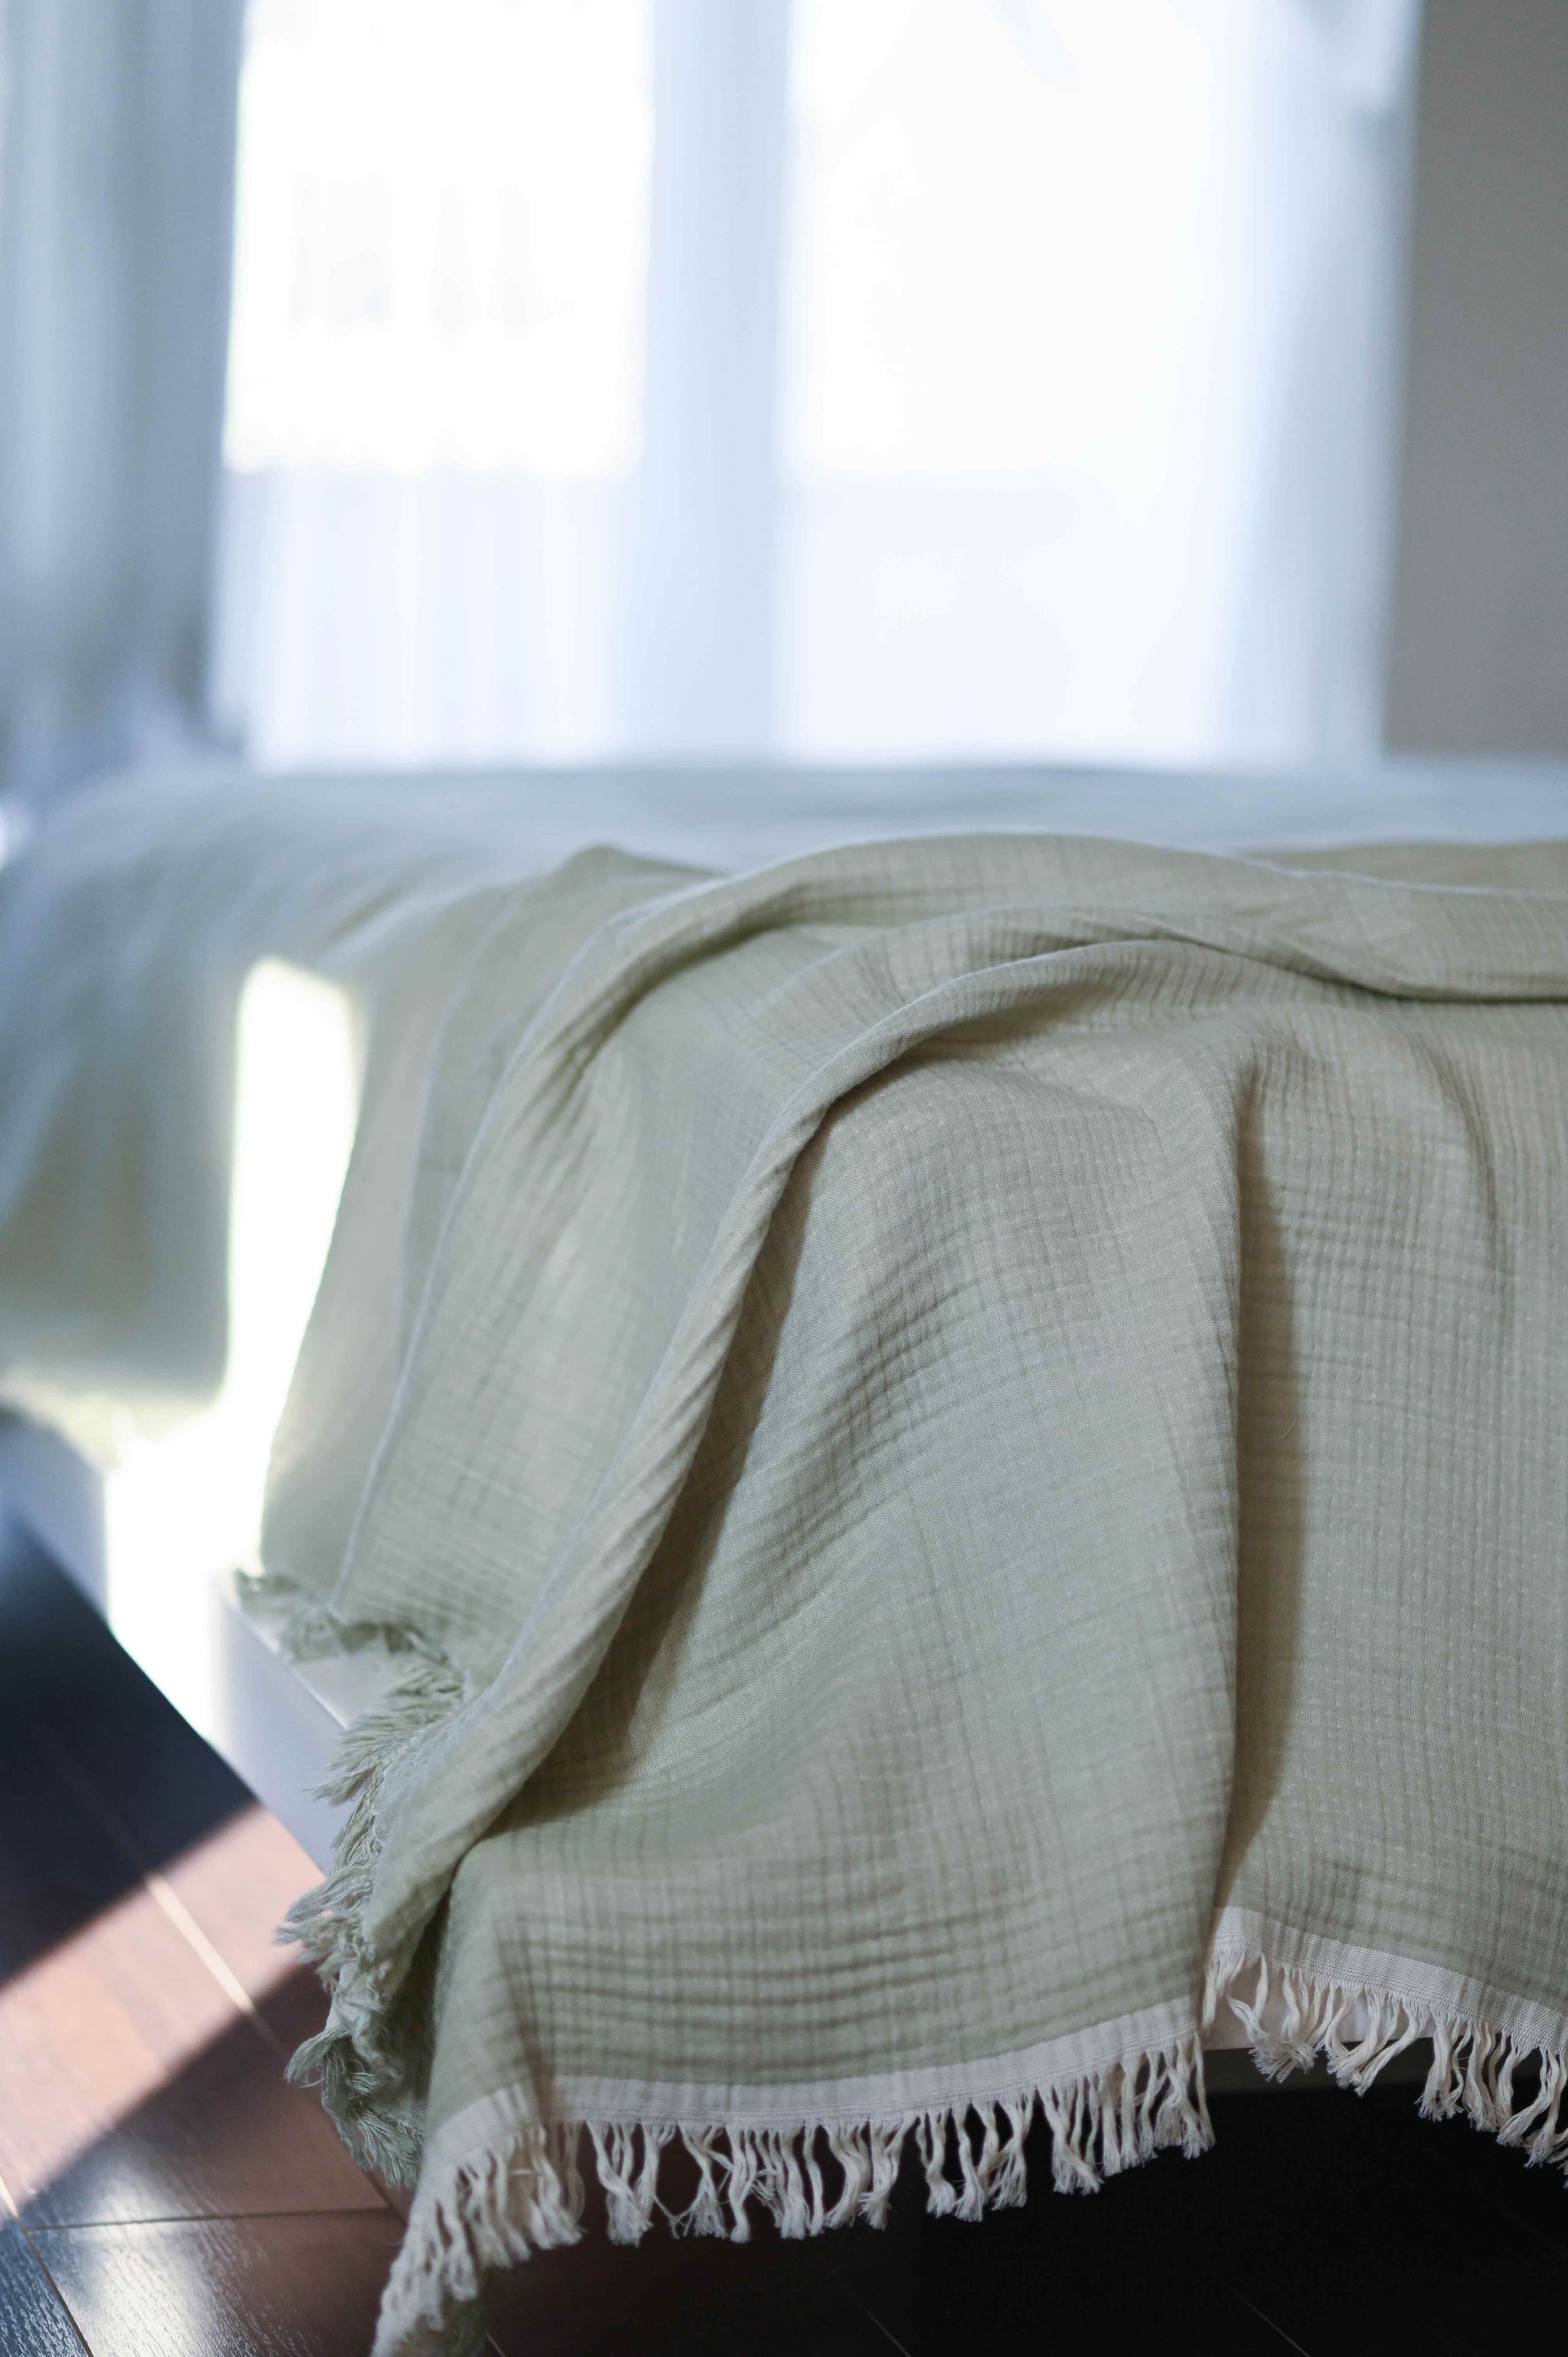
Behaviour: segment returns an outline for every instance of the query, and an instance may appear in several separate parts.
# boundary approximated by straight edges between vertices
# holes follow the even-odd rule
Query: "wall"
[[[1408,391],[1386,737],[1397,748],[1568,755],[1568,0],[1427,0],[1423,40],[1411,259]]]

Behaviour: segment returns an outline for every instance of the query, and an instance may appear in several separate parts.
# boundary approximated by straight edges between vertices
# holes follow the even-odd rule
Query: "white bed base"
[[[355,1695],[351,1663],[297,1665],[285,1661],[262,1621],[241,1605],[232,1571],[215,1568],[180,1596],[177,1611],[146,1609],[144,1595],[116,1595],[111,1586],[105,1535],[104,1485],[98,1472],[59,1436],[13,1416],[0,1422],[0,1493],[5,1506],[70,1578],[154,1684],[284,1824],[318,1866],[328,1865],[339,1811],[317,1797],[345,1726],[371,1694]]]

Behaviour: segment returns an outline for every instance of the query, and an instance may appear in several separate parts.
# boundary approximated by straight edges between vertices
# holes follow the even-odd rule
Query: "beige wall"
[[[1387,720],[1388,741],[1398,747],[1568,755],[1568,0],[1425,0],[1411,254],[1408,388]]]

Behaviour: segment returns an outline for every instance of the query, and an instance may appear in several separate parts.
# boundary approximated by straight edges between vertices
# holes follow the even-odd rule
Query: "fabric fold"
[[[300,2057],[359,2152],[420,2179],[379,2346],[394,2357],[467,2330],[486,2270],[575,2237],[596,2179],[612,2231],[633,2238],[670,2209],[684,2232],[813,2231],[886,2215],[901,2168],[938,2212],[966,2219],[1023,2197],[1031,2134],[1064,2190],[1208,2138],[1200,2040],[1224,2013],[1270,2069],[1323,2055],[1355,2087],[1417,2037],[1433,2040],[1428,2109],[1461,2109],[1541,2159],[1563,2156],[1568,1597],[1561,1578],[1568,1478],[1568,855],[1542,851],[1538,891],[1495,888],[1449,847],[1397,880],[1040,834],[859,845],[720,879],[593,851],[545,880],[467,834],[433,889],[414,859],[326,833],[306,857],[308,922],[281,884],[308,837],[244,809],[235,828],[161,854],[220,930],[227,864],[244,845],[245,954],[285,952],[355,977],[368,1033],[359,1145],[275,1454],[263,1554],[311,1646],[381,1637],[412,1652],[407,1675],[350,1741],[340,1792],[353,1805],[337,1870],[295,1923],[334,1987],[328,2030]],[[166,917],[147,945],[161,993],[205,987]]]

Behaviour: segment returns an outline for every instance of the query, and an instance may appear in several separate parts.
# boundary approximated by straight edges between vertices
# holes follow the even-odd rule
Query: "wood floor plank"
[[[375,2213],[332,2217],[285,2217],[81,2227],[37,2233],[32,2239],[93,2357],[361,2357],[369,2350],[381,2293],[402,2228],[384,2207]]]
[[[188,1911],[193,1924],[255,2001],[270,1995],[298,1965],[298,1949],[278,1943],[277,1930],[293,1901],[321,1882],[320,1870],[275,1817],[254,1802],[165,1866],[161,1878],[174,1900]]]
[[[40,1956],[78,1932],[134,1889],[139,1878],[124,1854],[63,1782],[37,1746],[26,1717],[0,1683],[0,1983],[9,1982]]]
[[[175,2079],[199,2053],[244,2018],[145,1889],[126,1894],[0,1987],[0,2077],[7,2094],[0,2112],[0,2169],[20,2208],[115,2123]]]
[[[102,1831],[139,1868],[157,1904],[216,1978],[243,2008],[249,2008],[285,2057],[322,2026],[327,2003],[317,1975],[301,1964],[298,1947],[281,1936],[284,1919],[295,1899],[320,1880],[319,1869],[276,1819],[253,1800],[160,1869],[148,1867],[114,1811],[46,1731],[39,1743]]]
[[[48,2278],[19,2229],[8,2220],[0,2220],[0,2357],[83,2357],[83,2344]]]
[[[385,2206],[375,2185],[356,2168],[314,2092],[285,2084],[279,2053],[258,2039],[252,2024],[241,2021],[120,2119],[95,2136],[30,2193],[23,2213],[28,2227],[294,2212],[383,2212]]]
[[[29,2225],[291,2212],[382,2212],[380,2192],[354,2166],[312,2092],[286,2086],[282,2072],[291,2047],[319,2025],[325,2005],[318,1985],[271,1940],[277,1916],[313,1868],[283,1831],[251,1802],[148,1881],[134,1881],[134,1855],[88,1781],[53,1749],[27,1710],[0,1711],[0,2171]],[[16,1679],[14,1656],[0,1666],[0,1685]]]
[[[111,2133],[52,2187],[43,2207],[59,2223],[186,2214],[248,2214],[279,2209],[371,2208],[378,2200],[377,2184],[356,2169],[314,2093],[285,2085],[283,2067],[298,2045],[319,2031],[326,2018],[327,1996],[314,1971],[299,1963],[297,1948],[280,1943],[276,1930],[292,1901],[319,1879],[319,1869],[276,1819],[253,1801],[151,1878],[156,1901],[210,1968],[252,2009],[252,2024],[272,2052],[259,2056],[239,2030],[219,2041]],[[113,1824],[112,1813],[84,1788],[84,1803]]]
[[[156,1867],[183,1852],[252,1800],[245,1787],[132,1662],[68,1578],[8,1517],[0,1517],[0,1723],[23,1708],[63,1742],[100,1791],[111,1797],[140,1855]]]

